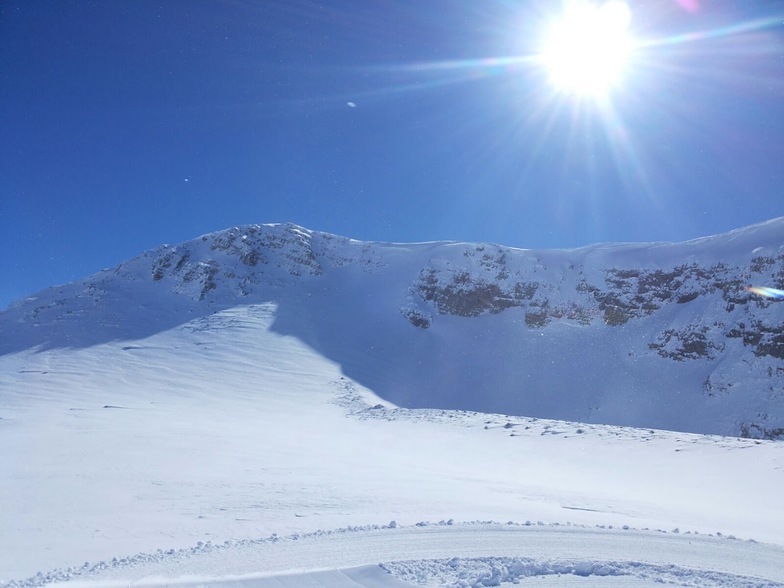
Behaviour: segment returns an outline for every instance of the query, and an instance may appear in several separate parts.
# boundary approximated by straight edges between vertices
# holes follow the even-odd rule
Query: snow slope
[[[575,565],[612,564],[621,572],[665,578],[674,573],[705,579],[712,569],[718,585],[781,585],[784,559],[784,519],[779,491],[784,481],[784,447],[781,443],[455,411],[398,409],[342,374],[338,366],[297,339],[274,330],[281,309],[274,303],[231,307],[141,339],[105,342],[87,347],[21,351],[0,357],[0,472],[0,497],[4,514],[0,521],[0,578],[11,585],[30,586],[67,578],[100,586],[109,581],[160,583],[197,575],[196,583],[262,573],[275,586],[271,575],[303,573],[289,585],[350,585],[318,571],[384,563],[398,576],[366,572],[383,583],[395,576],[411,584],[410,569],[423,581],[440,582],[453,567],[435,560],[459,557],[478,575],[488,566],[518,570],[576,570]],[[416,522],[514,520],[521,525],[440,525],[417,527]]]
[[[43,291],[0,313],[0,355],[31,349],[83,348],[106,342],[145,338],[240,304],[276,303],[273,331],[295,337],[338,365],[343,373],[388,401],[404,407],[460,409],[694,432],[776,439],[784,436],[784,304],[747,292],[747,285],[784,286],[784,218],[713,237],[677,244],[602,244],[575,250],[541,251],[511,249],[489,244],[446,243],[402,244],[364,243],[288,225],[249,225],[215,233],[173,247],[165,246],[78,282]]]

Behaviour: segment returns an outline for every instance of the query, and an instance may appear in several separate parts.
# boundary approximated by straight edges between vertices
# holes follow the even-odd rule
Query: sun
[[[541,54],[541,60],[549,75],[551,83],[560,91],[585,96],[602,97],[619,84],[632,52],[633,42],[629,30],[631,12],[627,3],[620,0],[609,0],[599,5],[585,0],[574,0],[565,5],[563,14],[552,26],[545,38]]]

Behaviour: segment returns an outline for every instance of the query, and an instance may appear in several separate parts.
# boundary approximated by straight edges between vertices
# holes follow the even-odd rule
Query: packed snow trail
[[[237,541],[153,554],[142,554],[92,565],[90,569],[53,571],[8,585],[17,588],[67,581],[69,586],[144,585],[151,586],[224,584],[254,586],[275,586],[280,576],[304,575],[377,564],[412,585],[444,585],[450,571],[462,565],[464,578],[485,574],[488,566],[506,579],[563,574],[599,578],[624,576],[670,582],[687,581],[696,586],[784,586],[784,547],[742,540],[684,533],[560,525],[497,523],[482,522],[457,524],[443,523],[402,527],[392,524],[381,527],[352,528],[254,540]],[[355,586],[329,572],[322,586]]]

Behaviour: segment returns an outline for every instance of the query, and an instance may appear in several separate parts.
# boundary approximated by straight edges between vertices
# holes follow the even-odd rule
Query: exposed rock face
[[[599,245],[573,250],[539,251],[512,249],[490,244],[439,243],[404,245],[359,242],[290,225],[249,225],[211,234],[176,246],[164,246],[77,283],[49,290],[0,314],[18,332],[35,341],[23,325],[67,320],[84,321],[134,288],[153,304],[164,295],[208,308],[262,300],[284,300],[295,292],[319,312],[330,313],[329,306],[349,297],[356,302],[356,329],[366,321],[398,321],[413,345],[418,334],[438,332],[442,321],[456,319],[474,321],[497,315],[558,345],[555,326],[569,326],[572,339],[597,341],[621,336],[634,344],[627,355],[663,371],[673,368],[700,376],[701,385],[684,393],[701,395],[708,403],[729,403],[740,394],[759,394],[756,412],[731,416],[734,433],[765,438],[784,438],[784,303],[771,301],[746,291],[751,284],[784,289],[784,219],[780,219],[725,235],[681,244]],[[106,311],[105,329],[122,329],[121,311]],[[631,381],[641,377],[640,386],[657,385],[634,373],[634,363],[623,365]],[[569,351],[572,364],[579,365],[581,352]]]
[[[584,326],[600,321],[609,326],[620,326],[655,313],[668,306],[686,305],[700,298],[718,294],[723,302],[723,311],[708,324],[697,321],[683,328],[663,330],[648,346],[662,356],[678,361],[702,358],[713,358],[724,349],[723,339],[738,338],[757,355],[784,359],[784,326],[752,318],[748,321],[718,320],[736,316],[738,307],[749,317],[775,303],[749,293],[746,289],[750,283],[768,283],[777,288],[784,288],[784,253],[773,257],[756,257],[743,265],[714,264],[704,267],[694,263],[664,269],[601,268],[602,280],[589,280],[582,268],[569,267],[571,275],[561,275],[561,284],[532,281],[526,273],[507,264],[507,252],[482,255],[479,264],[422,269],[412,290],[421,300],[432,305],[436,314],[472,317],[488,313],[494,314],[513,307],[525,309],[525,324],[531,328],[542,328],[554,321],[568,320]],[[432,324],[432,316],[404,309],[404,313],[416,326],[426,328]],[[467,248],[464,254],[469,260],[476,254]],[[476,252],[484,251],[486,246],[478,246]]]
[[[571,281],[575,292],[562,295],[563,288],[556,284],[526,280],[525,272],[507,267],[505,254],[494,263],[483,262],[479,273],[465,267],[425,268],[412,289],[424,301],[433,302],[438,313],[462,316],[478,316],[485,313],[497,313],[512,307],[526,308],[527,324],[532,327],[542,327],[555,320],[569,319],[587,325],[598,319],[611,326],[625,325],[628,321],[651,315],[668,305],[690,303],[699,297],[719,293],[726,304],[726,313],[732,313],[737,305],[746,305],[752,302],[761,308],[771,303],[747,293],[746,286],[756,279],[784,287],[784,254],[770,259],[764,267],[774,272],[755,271],[761,258],[755,258],[745,266],[730,266],[721,262],[704,268],[695,263],[664,269],[647,270],[634,268],[602,268],[603,279],[589,281],[582,268],[569,267],[571,275],[561,275],[561,281]],[[745,336],[744,342],[753,343],[753,336]],[[684,335],[693,340],[694,334]],[[669,333],[668,339],[677,334]],[[467,250],[466,257],[472,256]]]
[[[309,275],[313,276],[320,275],[323,271],[312,250],[309,233],[291,224],[280,231],[268,231],[259,226],[248,226],[201,237],[201,243],[209,245],[209,251],[240,263],[229,263],[231,269],[224,269],[216,259],[204,259],[204,255],[193,255],[193,243],[188,243],[171,248],[166,247],[152,258],[151,274],[154,281],[173,280],[178,283],[176,290],[182,292],[194,292],[198,300],[203,300],[209,292],[217,287],[217,281],[224,280],[234,281],[240,293],[245,296],[250,293],[252,284],[256,283],[264,265],[287,271],[292,276]]]

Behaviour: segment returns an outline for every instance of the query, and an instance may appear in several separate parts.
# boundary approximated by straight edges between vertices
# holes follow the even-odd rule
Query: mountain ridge
[[[46,290],[13,304],[0,317],[0,354],[136,340],[235,305],[275,302],[279,308],[273,330],[297,337],[341,366],[344,372],[393,403],[407,407],[456,408],[532,416],[764,438],[784,438],[784,306],[747,292],[750,284],[784,288],[784,217],[719,235],[677,243],[595,244],[576,249],[536,250],[457,242],[394,243],[364,242],[287,224],[237,226],[173,246],[164,245],[80,281]]]

